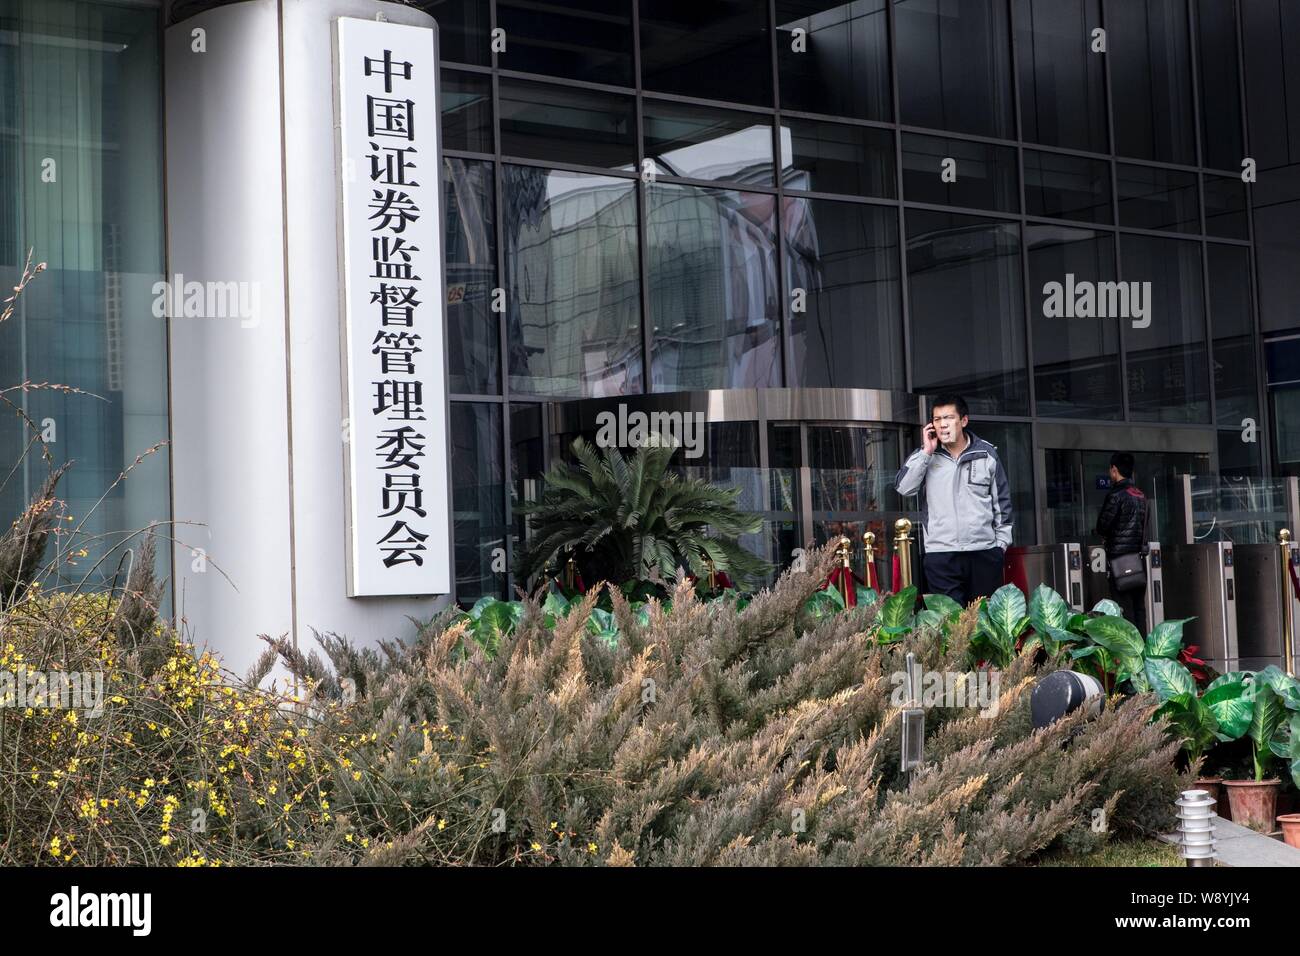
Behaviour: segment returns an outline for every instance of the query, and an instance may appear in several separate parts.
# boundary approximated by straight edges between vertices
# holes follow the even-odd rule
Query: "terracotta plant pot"
[[[1262,781],[1246,780],[1228,780],[1223,783],[1227,789],[1233,822],[1264,833],[1272,832],[1276,814],[1276,803],[1280,780],[1275,778]]]
[[[1300,813],[1292,813],[1278,816],[1277,821],[1281,828],[1285,842],[1290,846],[1300,849]]]
[[[1221,799],[1223,778],[1221,777],[1213,777],[1209,778],[1200,778],[1195,781],[1195,787],[1206,791],[1211,798],[1217,802]]]

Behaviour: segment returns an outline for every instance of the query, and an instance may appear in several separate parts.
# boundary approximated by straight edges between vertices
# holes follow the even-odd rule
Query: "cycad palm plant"
[[[538,502],[516,504],[516,510],[531,518],[532,535],[522,559],[521,577],[529,581],[548,564],[557,569],[572,555],[588,581],[603,579],[619,583],[632,579],[666,584],[682,566],[699,579],[707,577],[709,560],[716,571],[725,572],[738,584],[750,585],[770,567],[736,541],[737,535],[759,531],[762,517],[743,513],[735,506],[740,489],[715,487],[700,479],[686,478],[669,470],[674,445],[657,443],[642,445],[626,458],[616,447],[598,451],[579,437],[571,446],[579,468],[559,463],[544,475],[544,490]]]

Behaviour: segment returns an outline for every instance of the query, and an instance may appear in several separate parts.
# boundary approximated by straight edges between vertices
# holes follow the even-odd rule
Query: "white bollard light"
[[[1215,821],[1216,814],[1213,809],[1217,802],[1204,790],[1189,790],[1182,793],[1176,804],[1179,808],[1180,852],[1189,867],[1213,866],[1217,853]]]

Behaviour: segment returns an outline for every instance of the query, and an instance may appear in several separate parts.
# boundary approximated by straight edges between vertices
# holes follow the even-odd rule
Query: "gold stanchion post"
[[[837,552],[840,559],[842,568],[846,570],[850,569],[850,560],[851,540],[846,536],[840,536]],[[840,576],[839,589],[847,605],[849,598],[848,589],[851,585],[849,575],[845,574]]]
[[[863,533],[863,562],[862,581],[864,586],[871,587],[871,582],[870,568],[875,556],[874,550],[875,546],[875,533],[869,530]]]
[[[912,580],[911,547],[912,541],[910,535],[912,525],[911,520],[904,518],[899,518],[895,523],[895,549],[899,559],[901,583],[902,589],[911,586]]]
[[[1278,537],[1281,550],[1281,584],[1284,601],[1282,607],[1287,610],[1293,606],[1294,598],[1290,574],[1291,548],[1291,532],[1284,528],[1279,531]],[[1282,615],[1283,664],[1288,675],[1295,676],[1294,661],[1294,632],[1293,615],[1284,611]]]
[[[566,562],[564,574],[564,585],[566,590],[570,592],[574,590],[575,574],[575,560],[570,556]]]

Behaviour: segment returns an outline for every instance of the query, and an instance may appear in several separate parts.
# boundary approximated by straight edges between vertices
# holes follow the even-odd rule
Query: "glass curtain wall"
[[[997,438],[1015,485],[1018,543],[1034,542],[1042,524],[1034,494],[1034,421],[1141,422],[1219,430],[1221,468],[1261,475],[1268,457],[1231,441],[1243,418],[1262,416],[1258,328],[1300,328],[1294,317],[1296,188],[1240,181],[1241,156],[1252,149],[1278,169],[1300,169],[1276,122],[1254,124],[1243,88],[1276,118],[1287,113],[1274,88],[1290,68],[1254,48],[1286,32],[1291,14],[1266,0],[1000,0],[729,0],[688,6],[669,0],[592,0],[542,7],[519,0],[425,1],[442,30],[449,271],[454,402],[509,409],[489,431],[507,453],[510,481],[484,473],[458,495],[500,494],[505,519],[486,513],[485,523],[519,529],[510,509],[511,488],[534,487],[549,452],[536,430],[546,401],[739,387],[863,387],[927,393],[962,390],[976,415],[975,432]],[[808,464],[789,427],[772,425],[766,439],[771,472],[753,506],[767,516],[772,553],[789,554],[793,531],[789,475]],[[466,553],[460,580],[504,593],[511,577],[487,573]],[[492,26],[507,30],[507,50],[491,52]],[[1255,291],[1255,236],[1261,235],[1259,295]]]
[[[158,521],[158,572],[170,579],[166,325],[155,313],[155,287],[163,273],[161,15],[158,9],[71,0],[10,0],[0,6],[0,286],[14,287],[28,254],[49,267],[31,283],[10,320],[0,326],[0,388],[8,405],[0,418],[0,513],[6,523],[17,518],[53,468],[73,461],[55,491],[72,517],[60,539],[77,550],[56,572],[54,584],[109,581],[130,563],[124,552],[139,540],[131,534]],[[43,460],[37,437],[44,437],[51,461]],[[197,545],[192,529],[177,536]]]

